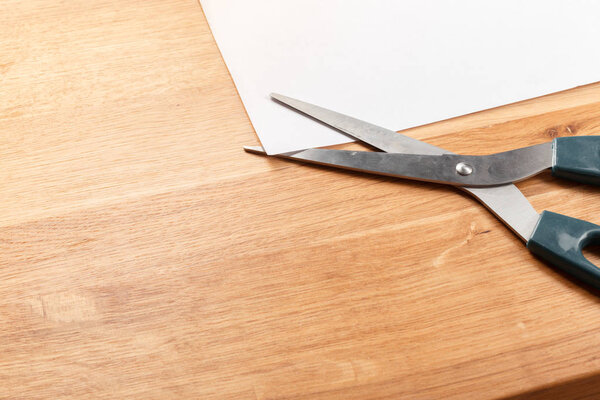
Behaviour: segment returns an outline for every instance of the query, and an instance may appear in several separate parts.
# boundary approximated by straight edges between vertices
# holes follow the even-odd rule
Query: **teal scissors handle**
[[[600,226],[589,222],[548,211],[543,211],[533,233],[527,243],[527,247],[531,252],[570,275],[595,288],[600,290],[600,269],[584,257],[582,250],[587,246],[600,243]]]
[[[553,151],[552,174],[557,177],[563,178],[589,184],[600,185],[600,136],[573,136],[557,138],[553,140]]]

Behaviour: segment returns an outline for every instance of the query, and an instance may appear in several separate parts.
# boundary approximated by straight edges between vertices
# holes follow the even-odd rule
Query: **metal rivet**
[[[461,175],[464,176],[470,175],[473,171],[473,167],[470,165],[463,162],[459,162],[456,166],[456,172]]]

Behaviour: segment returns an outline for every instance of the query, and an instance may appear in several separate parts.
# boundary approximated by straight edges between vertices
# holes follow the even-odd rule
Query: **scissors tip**
[[[244,146],[243,149],[247,152],[255,154],[266,154],[265,150],[260,146]]]
[[[290,100],[292,100],[292,99],[288,97],[278,93],[273,92],[273,93],[270,94],[270,97],[275,100],[285,103],[286,103]]]

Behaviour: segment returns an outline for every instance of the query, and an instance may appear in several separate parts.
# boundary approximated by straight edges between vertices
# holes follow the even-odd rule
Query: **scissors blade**
[[[440,148],[403,135],[327,109],[278,94],[272,94],[273,98],[347,134],[384,151],[412,154],[453,154]],[[499,219],[504,223],[520,238],[525,241],[529,240],[539,220],[539,215],[518,188],[511,184],[486,188],[461,188],[475,197]]]
[[[437,155],[431,155],[324,149],[308,149],[303,151],[280,154],[280,157],[300,160],[318,164],[375,174],[458,186],[477,187],[486,187],[507,184],[532,176],[552,166],[552,142],[542,144],[485,156],[468,156],[451,154]]]
[[[334,128],[348,135],[383,151],[391,153],[434,154],[443,154],[448,152],[438,147],[432,145],[404,135],[400,135],[395,131],[380,127],[364,121],[330,110],[308,103],[276,93],[272,93],[270,97],[286,105]]]

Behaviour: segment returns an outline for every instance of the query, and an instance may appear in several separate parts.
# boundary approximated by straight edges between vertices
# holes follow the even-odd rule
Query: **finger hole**
[[[583,248],[582,253],[585,258],[596,266],[600,266],[600,243],[591,243],[591,244]]]

